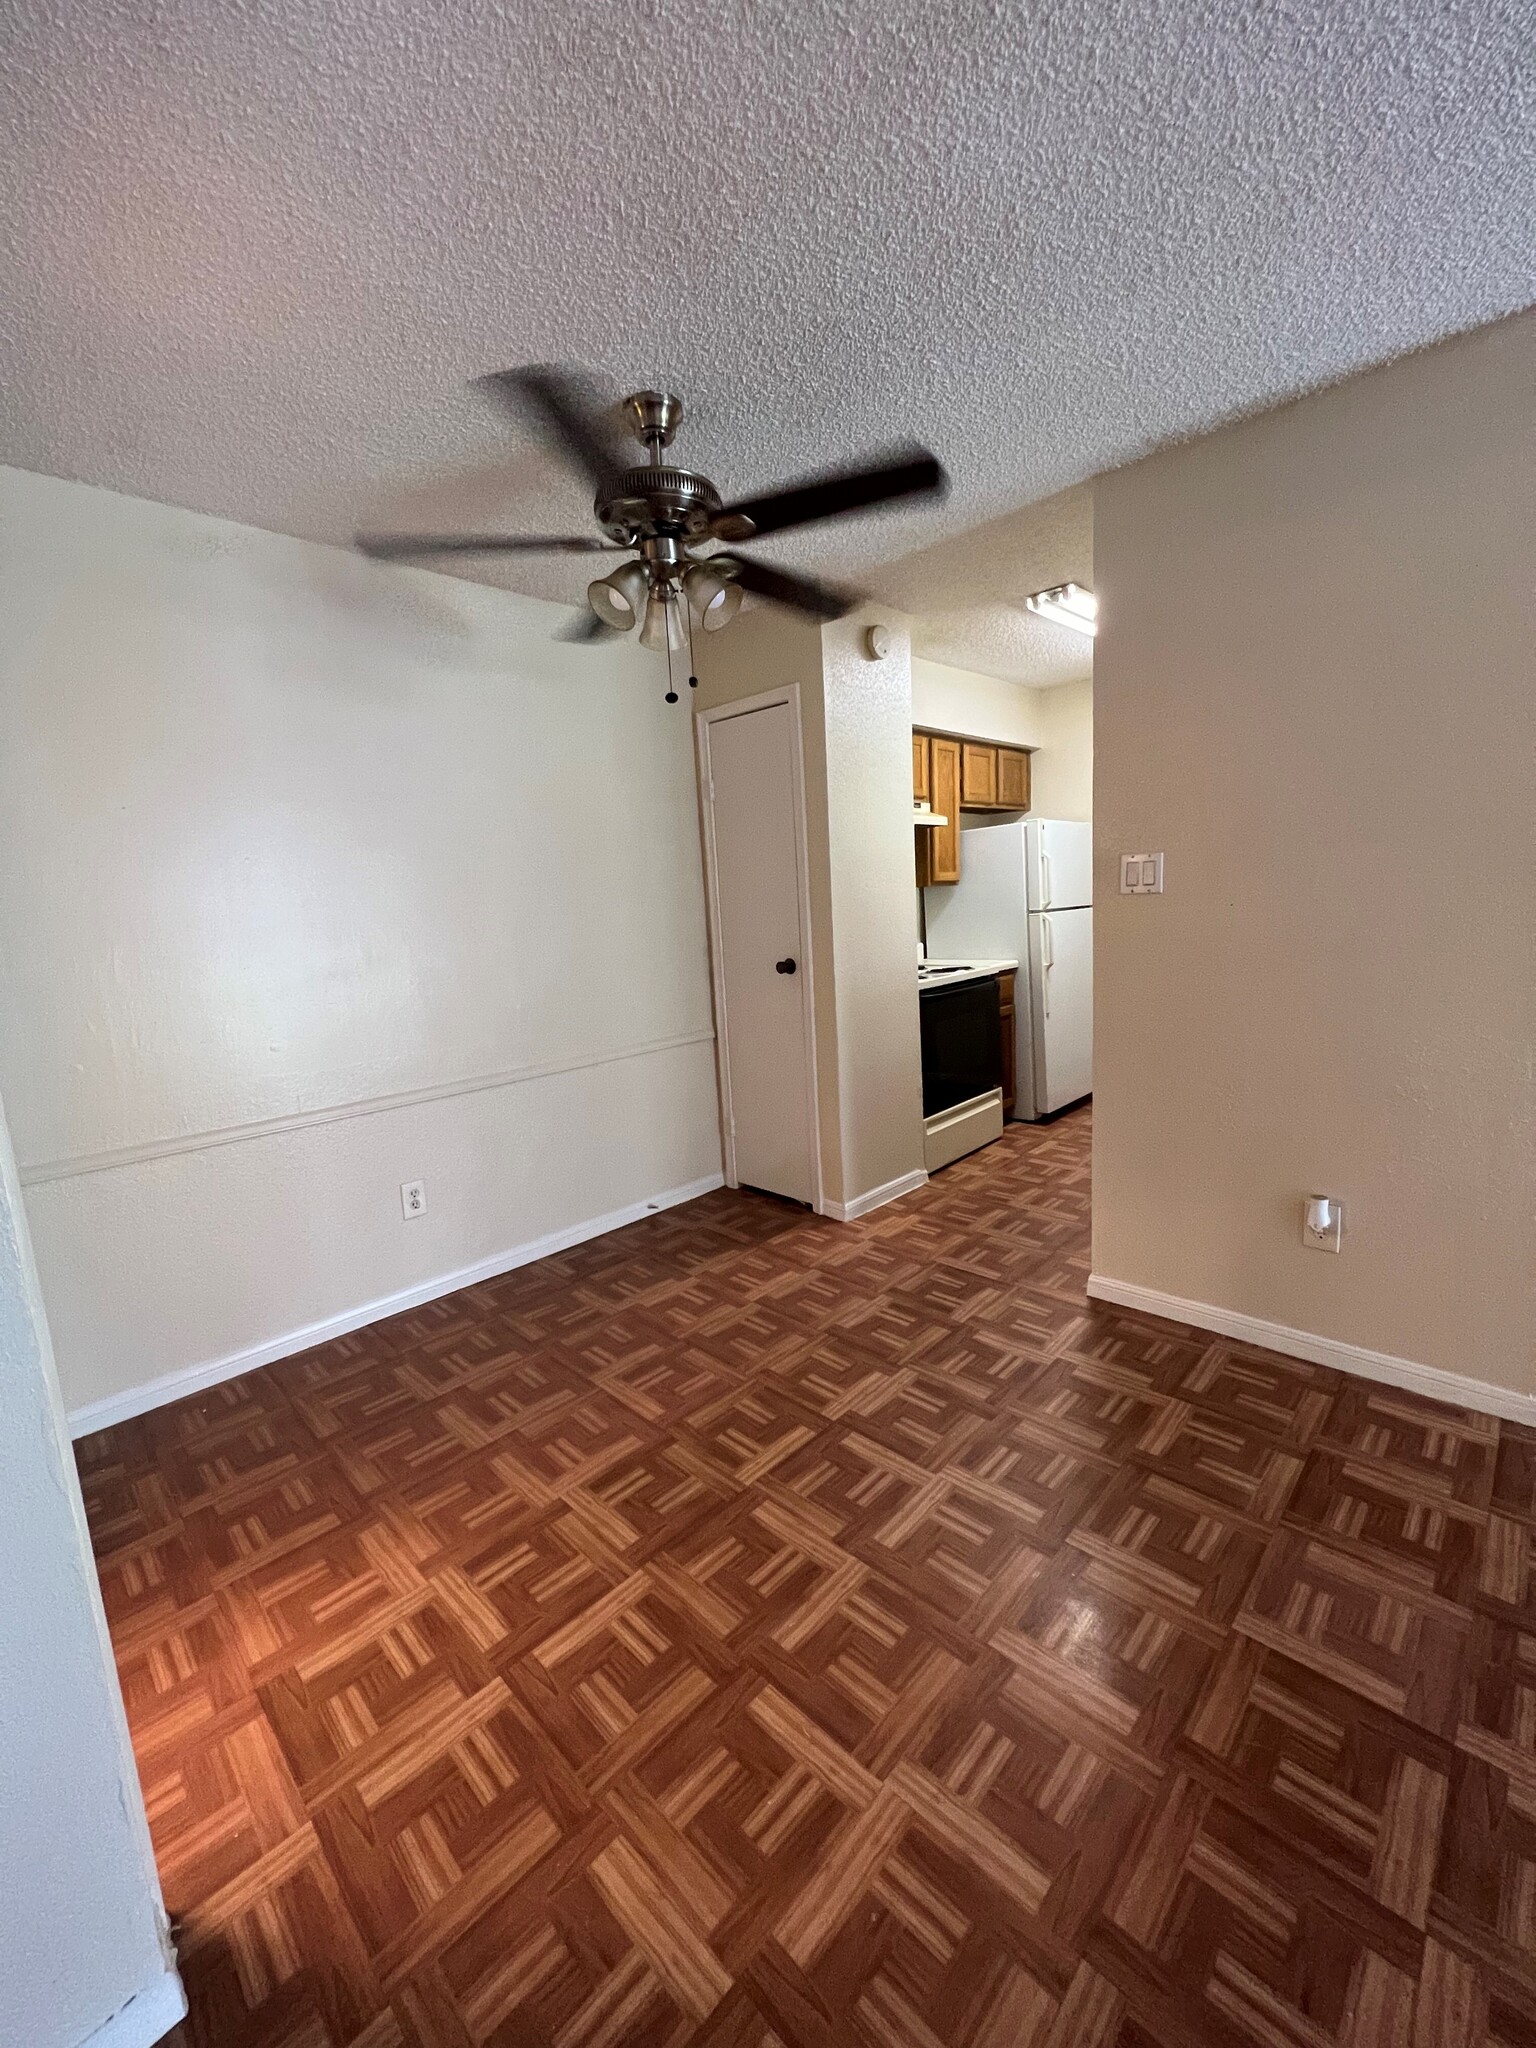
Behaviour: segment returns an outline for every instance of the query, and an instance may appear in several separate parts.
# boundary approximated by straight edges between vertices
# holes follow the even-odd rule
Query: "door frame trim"
[[[731,1092],[728,1019],[719,936],[719,902],[713,783],[710,746],[712,726],[734,718],[782,705],[790,714],[791,758],[791,795],[794,823],[803,1030],[808,1056],[808,1139],[812,1173],[813,1210],[818,1214],[827,1214],[821,1145],[814,969],[809,881],[810,867],[804,775],[804,749],[799,684],[792,683],[695,712],[695,735],[703,846],[711,976],[716,1020],[717,1076],[720,1100],[724,1179],[728,1186],[740,1186],[736,1168]]]

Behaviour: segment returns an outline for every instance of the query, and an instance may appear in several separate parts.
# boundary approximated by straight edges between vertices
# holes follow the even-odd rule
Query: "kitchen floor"
[[[1536,1432],[1086,1302],[1090,1120],[1088,1111],[1007,1136],[860,1224],[833,1225],[764,1198],[722,1192],[86,1440],[78,1448],[112,1631],[192,2012],[185,2038],[207,2048],[513,2048],[679,2043],[792,2048],[1153,2048],[1452,2048],[1536,2042]]]

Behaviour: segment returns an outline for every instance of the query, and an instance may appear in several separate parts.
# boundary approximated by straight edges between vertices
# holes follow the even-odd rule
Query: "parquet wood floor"
[[[830,1224],[761,1197],[721,1192],[84,1441],[78,1449],[119,1665],[199,2048],[849,2048],[1494,2048],[1536,2042],[1536,1433],[1087,1301],[1089,1118],[1084,1114],[1023,1129],[857,1225]]]

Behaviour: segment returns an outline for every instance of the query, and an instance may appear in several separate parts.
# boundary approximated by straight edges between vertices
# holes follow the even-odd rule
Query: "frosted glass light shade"
[[[675,595],[651,594],[640,636],[641,644],[658,651],[681,650],[686,644],[686,629],[680,602]]]
[[[607,577],[590,583],[587,595],[592,609],[604,624],[623,632],[631,631],[644,612],[649,586],[649,577],[645,566],[639,560],[627,563]]]
[[[712,563],[696,563],[684,574],[684,590],[706,632],[719,630],[735,616],[741,605],[743,593],[740,584]]]

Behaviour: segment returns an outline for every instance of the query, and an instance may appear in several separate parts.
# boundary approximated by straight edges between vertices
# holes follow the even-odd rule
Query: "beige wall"
[[[1093,817],[1093,684],[1090,676],[1048,688],[1036,688],[914,656],[911,664],[914,723],[1032,749],[1032,812],[1040,817],[1088,821]]]
[[[1032,759],[1032,810],[1038,817],[1089,822],[1093,816],[1093,746],[1094,684],[1090,677],[1036,692],[1039,699],[1040,741]]]
[[[1513,1389],[1536,1391],[1533,1229],[1536,1007],[1536,686],[1536,494],[1529,421],[1536,380],[1536,319],[1526,315],[1101,479],[1095,505],[1095,560],[1103,623],[1096,649],[1097,827],[1094,1265],[1099,1274]],[[1309,1191],[1343,1198],[1345,1247],[1337,1258],[1302,1248],[1298,1205]],[[1119,852],[1165,851],[1166,895],[1130,899],[1116,894]]]
[[[0,1886],[0,2041],[28,2048],[79,2048],[127,2006],[117,2038],[149,2043],[169,2029],[185,2009],[168,1957],[157,1879],[93,1564],[8,1137],[0,1114],[0,1557]]]
[[[632,646],[570,647],[551,638],[568,614],[548,604],[16,470],[0,470],[0,955],[6,963],[0,1061],[67,1400],[77,1412],[178,1372],[210,1369],[392,1299],[719,1175],[711,1016],[688,711],[664,705],[658,658]],[[398,1186],[426,1179],[427,1215],[404,1222]]]
[[[883,662],[869,662],[860,645],[867,618],[857,615],[823,630],[771,605],[749,609],[721,634],[696,637],[700,711],[793,683],[799,687],[804,740],[822,1167],[826,1197],[834,1204],[848,1204],[922,1168],[921,1076],[913,941],[910,758],[912,707],[910,640],[904,620],[882,609],[894,646]]]
[[[1006,680],[914,655],[911,662],[914,723],[1016,746],[1035,747],[1041,745],[1045,724],[1041,703],[1049,693]]]

